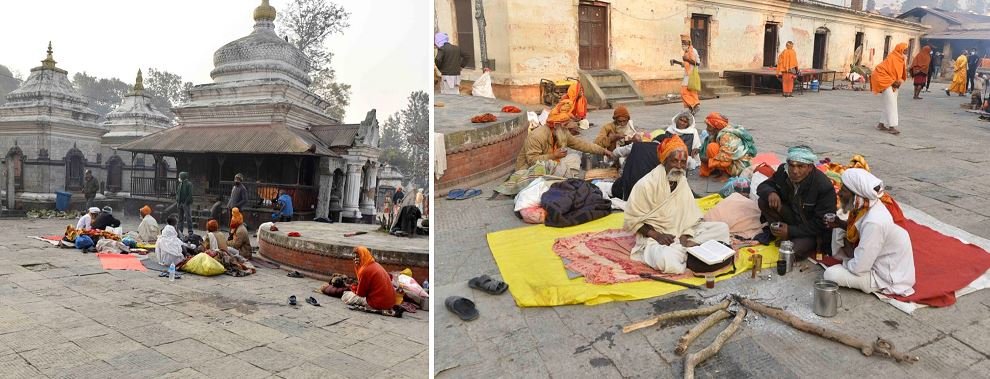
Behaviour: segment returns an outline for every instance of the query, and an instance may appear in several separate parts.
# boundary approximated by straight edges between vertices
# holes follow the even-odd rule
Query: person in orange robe
[[[793,48],[793,41],[787,41],[785,50],[780,53],[777,66],[778,78],[781,78],[782,84],[782,89],[783,97],[792,97],[792,95],[794,84],[795,73],[798,72],[798,65],[796,52]]]
[[[351,290],[343,292],[341,299],[348,305],[360,306],[370,310],[379,311],[382,315],[401,317],[401,308],[396,306],[397,299],[390,274],[377,262],[366,247],[358,246],[353,249],[356,275],[358,283],[351,286]]]
[[[708,136],[703,143],[703,148],[701,152],[701,164],[699,174],[704,177],[712,176],[714,173],[718,177],[727,172],[727,169],[732,163],[719,161],[716,158],[721,148],[718,137],[720,131],[727,127],[730,124],[727,118],[716,112],[713,112],[706,117],[705,121],[707,128]]]
[[[962,97],[966,91],[966,77],[968,64],[967,51],[963,50],[961,55],[956,60],[953,65],[954,73],[950,87],[945,90],[948,97],[952,93],[957,93]]]
[[[696,114],[700,107],[699,93],[688,88],[691,73],[696,67],[700,65],[699,53],[696,49],[692,47],[692,43],[689,35],[681,35],[681,46],[684,52],[682,58],[685,75],[682,82],[680,93],[684,107],[691,111],[692,114]]]
[[[870,79],[872,92],[876,94],[882,94],[883,104],[880,123],[877,125],[877,129],[896,135],[901,133],[898,129],[897,96],[896,91],[907,78],[906,58],[905,53],[908,47],[908,43],[899,43],[873,71]]]

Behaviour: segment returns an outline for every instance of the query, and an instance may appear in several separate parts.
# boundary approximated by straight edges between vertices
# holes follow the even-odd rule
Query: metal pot
[[[841,306],[841,297],[839,291],[839,285],[835,282],[827,280],[818,280],[814,282],[814,296],[813,309],[814,313],[822,317],[832,317],[836,315],[839,307]]]

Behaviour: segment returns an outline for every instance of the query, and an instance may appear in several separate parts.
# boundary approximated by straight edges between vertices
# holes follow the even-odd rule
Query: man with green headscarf
[[[789,240],[793,243],[794,251],[799,259],[803,259],[816,252],[831,253],[830,233],[824,222],[825,214],[836,212],[837,206],[836,193],[831,181],[824,173],[814,167],[818,158],[809,146],[796,146],[789,149],[786,163],[778,168],[772,177],[760,184],[757,190],[759,197],[758,204],[764,221],[768,222],[768,226],[764,228],[765,235],[777,237],[778,241]],[[780,227],[770,227],[778,222]]]
[[[193,200],[193,196],[192,185],[188,177],[190,175],[186,172],[179,172],[179,183],[176,196],[177,202],[177,206],[179,213],[179,221],[177,227],[178,234],[182,236],[183,230],[183,225],[188,225],[188,230],[191,234],[193,230],[193,225],[191,212],[191,208]]]

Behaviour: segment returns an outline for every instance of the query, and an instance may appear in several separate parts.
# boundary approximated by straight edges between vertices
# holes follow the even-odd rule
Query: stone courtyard
[[[406,313],[402,318],[390,318],[349,310],[337,299],[313,292],[323,283],[312,279],[287,277],[284,270],[259,267],[257,274],[239,278],[225,275],[206,277],[186,274],[172,283],[150,270],[146,272],[103,270],[97,257],[72,249],[61,249],[25,236],[59,234],[74,220],[9,219],[0,221],[4,244],[0,248],[0,376],[7,378],[65,377],[80,378],[376,378],[424,377],[429,367],[429,312]],[[294,308],[286,303],[289,295],[296,295],[300,304]],[[323,305],[317,308],[304,302],[311,295]],[[123,219],[123,226],[137,226],[136,219]]]
[[[815,267],[767,281],[750,279],[748,273],[717,284],[713,291],[682,290],[663,297],[629,302],[537,308],[517,308],[510,294],[493,296],[468,288],[468,279],[483,274],[501,277],[486,241],[486,233],[526,226],[512,214],[512,200],[488,200],[496,181],[480,187],[485,194],[466,201],[436,201],[435,292],[438,307],[447,296],[464,296],[475,301],[481,317],[465,323],[443,308],[435,313],[435,375],[446,378],[494,377],[683,377],[683,358],[674,354],[677,339],[698,320],[691,320],[622,334],[621,327],[659,313],[713,303],[734,292],[789,310],[806,319],[872,342],[878,335],[892,341],[897,349],[921,356],[921,362],[910,364],[874,357],[865,357],[856,350],[806,334],[752,313],[722,351],[697,369],[698,377],[990,377],[990,291],[981,291],[961,297],[955,305],[945,308],[924,308],[909,315],[858,291],[842,289],[843,304],[837,316],[827,320],[811,313],[811,283],[823,270]],[[985,175],[990,125],[959,108],[968,98],[944,96],[945,83],[933,83],[923,100],[911,100],[910,90],[899,91],[901,134],[896,136],[874,130],[880,115],[880,98],[869,93],[843,90],[803,94],[787,99],[777,96],[736,97],[703,101],[697,124],[703,129],[703,117],[714,110],[750,130],[760,151],[785,155],[787,145],[808,144],[820,155],[845,164],[854,153],[863,154],[897,200],[977,236],[990,239],[990,177]],[[681,108],[680,104],[629,108],[637,128],[664,128]],[[723,184],[700,179],[695,172],[690,180],[697,193],[716,192]],[[692,345],[691,352],[706,346],[724,326],[715,326]],[[591,111],[588,118],[599,126],[611,119],[612,110]],[[590,141],[598,132],[597,126],[581,134]]]

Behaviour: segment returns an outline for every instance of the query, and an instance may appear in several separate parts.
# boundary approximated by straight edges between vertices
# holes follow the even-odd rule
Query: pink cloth
[[[558,239],[553,247],[553,251],[562,258],[571,261],[565,267],[570,270],[582,274],[586,282],[596,284],[608,284],[646,280],[640,277],[639,273],[648,273],[676,280],[690,277],[690,274],[672,275],[663,274],[653,269],[644,263],[632,260],[630,256],[632,248],[635,244],[635,235],[620,229],[610,229],[605,231],[585,233]]]
[[[703,220],[711,222],[725,222],[729,227],[730,235],[737,236],[747,239],[752,239],[762,231],[762,224],[760,220],[761,213],[758,204],[754,201],[747,197],[738,193],[734,193],[722,200],[713,208],[703,216]]]

